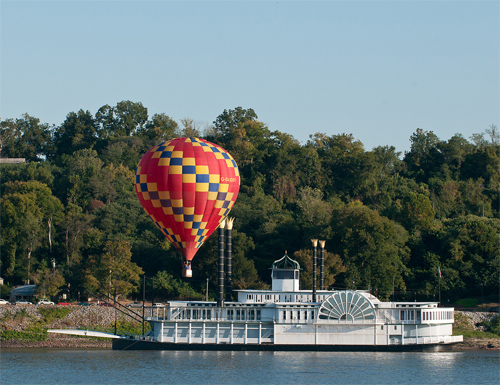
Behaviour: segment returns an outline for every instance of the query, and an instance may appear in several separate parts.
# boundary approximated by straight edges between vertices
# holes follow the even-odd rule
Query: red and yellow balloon
[[[231,155],[220,146],[199,138],[178,138],[161,143],[152,148],[141,158],[136,171],[135,189],[141,204],[157,226],[172,244],[182,252],[187,261],[191,261],[200,247],[226,217],[235,203],[240,188],[240,177],[237,165]]]

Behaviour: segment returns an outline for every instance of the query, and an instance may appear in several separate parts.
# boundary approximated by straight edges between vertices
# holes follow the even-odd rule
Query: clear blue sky
[[[0,115],[1,119],[18,118],[24,113],[37,117],[44,123],[60,125],[69,112],[85,109],[95,114],[99,107],[125,100],[143,103],[151,116],[155,113],[165,113],[174,119],[189,118],[210,125],[223,110],[237,107],[252,108],[270,129],[289,133],[303,143],[316,132],[329,134],[351,133],[364,144],[367,150],[379,145],[394,145],[398,151],[409,150],[410,136],[418,128],[434,132],[443,141],[460,132],[467,140],[474,133],[484,132],[491,124],[499,125],[499,1],[221,1],[2,1],[0,5],[1,41]]]

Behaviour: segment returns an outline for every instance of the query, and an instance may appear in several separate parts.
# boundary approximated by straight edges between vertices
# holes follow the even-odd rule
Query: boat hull
[[[187,350],[198,351],[326,351],[361,352],[365,351],[370,352],[427,352],[450,351],[453,344],[445,343],[438,344],[386,345],[319,345],[261,344],[220,344],[172,343],[143,340],[125,339],[118,339],[113,341],[112,346],[113,350],[179,350],[183,351]]]

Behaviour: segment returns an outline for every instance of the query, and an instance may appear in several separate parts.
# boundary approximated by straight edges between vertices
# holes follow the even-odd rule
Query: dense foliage
[[[213,237],[201,248],[194,260],[194,278],[188,281],[180,277],[181,257],[155,227],[140,205],[133,188],[134,171],[142,155],[156,143],[179,136],[199,136],[222,146],[232,154],[239,166],[242,179],[240,194],[231,215],[236,218],[233,233],[233,282],[235,288],[262,288],[270,283],[270,265],[287,251],[301,263],[303,288],[310,288],[312,263],[311,238],[326,239],[327,258],[325,280],[329,287],[371,289],[384,299],[395,295],[412,300],[437,299],[439,287],[444,302],[466,295],[498,293],[500,271],[499,234],[499,157],[500,143],[497,128],[493,125],[468,140],[458,133],[447,141],[419,128],[410,138],[411,149],[403,155],[391,146],[380,146],[369,151],[350,134],[313,134],[304,146],[288,134],[270,130],[252,109],[237,108],[223,111],[210,126],[202,130],[190,119],[181,120],[181,126],[164,113],[148,117],[147,108],[140,103],[123,101],[114,106],[104,105],[94,114],[88,111],[71,112],[60,126],[50,126],[27,114],[19,118],[0,120],[1,178],[1,275],[9,286],[30,282],[37,284],[40,295],[53,296],[66,292],[72,298],[96,291],[139,297],[144,273],[150,295],[154,276],[154,296],[165,298],[203,298],[208,278],[211,293],[216,285],[217,240]],[[25,163],[4,163],[9,158],[25,158]]]

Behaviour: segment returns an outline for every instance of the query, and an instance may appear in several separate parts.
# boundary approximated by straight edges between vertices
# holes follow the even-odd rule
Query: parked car
[[[161,303],[155,303],[154,302],[153,307],[165,307],[165,305]]]
[[[126,307],[133,308],[142,308],[143,306],[143,304],[139,302],[132,302],[134,303],[130,303],[126,305]]]
[[[17,306],[18,305],[31,305],[32,303],[26,300],[20,300],[15,302]]]
[[[54,302],[44,299],[42,299],[36,304],[39,305],[54,305]]]
[[[81,302],[77,305],[82,306],[93,306],[93,305],[87,302]]]
[[[0,299],[0,305],[5,305],[9,304],[9,301],[8,301],[4,299]]]
[[[65,302],[59,302],[58,305],[64,306],[68,306],[72,304]]]
[[[100,305],[99,306],[109,307],[113,307],[115,306],[109,303],[103,302],[102,302],[98,304]]]

